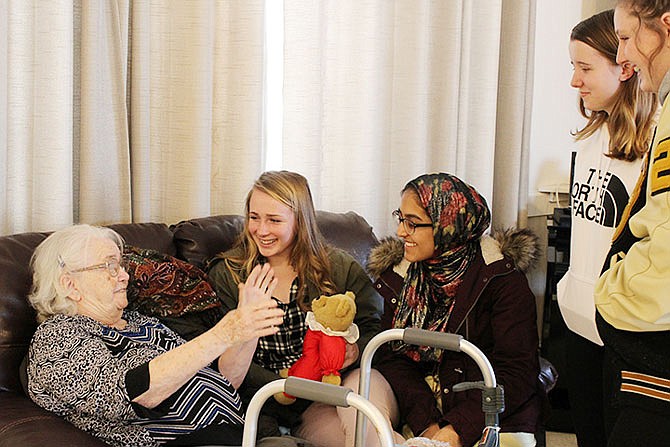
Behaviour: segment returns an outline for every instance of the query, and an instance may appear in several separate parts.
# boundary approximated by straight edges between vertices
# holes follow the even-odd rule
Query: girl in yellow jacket
[[[608,447],[627,445],[667,446],[669,441],[663,430],[670,425],[670,151],[670,103],[667,99],[670,88],[670,1],[621,0],[615,10],[614,21],[619,40],[617,59],[618,64],[631,63],[638,72],[642,90],[657,92],[663,105],[656,133],[642,173],[614,236],[613,243],[595,290],[598,329],[606,348],[605,375],[612,380],[612,404],[617,411],[611,421]]]

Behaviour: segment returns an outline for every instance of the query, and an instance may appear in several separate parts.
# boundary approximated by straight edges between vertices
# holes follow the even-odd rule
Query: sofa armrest
[[[42,447],[46,446],[61,447],[103,447],[108,445],[100,440],[78,429],[63,419],[37,406],[27,396],[12,392],[0,392],[0,447]]]

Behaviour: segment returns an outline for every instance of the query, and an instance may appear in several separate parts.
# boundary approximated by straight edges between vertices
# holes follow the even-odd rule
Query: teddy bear
[[[346,348],[346,343],[353,343],[358,340],[359,334],[357,325],[353,323],[356,312],[355,296],[353,292],[348,291],[343,294],[323,295],[311,303],[311,311],[307,312],[306,321],[308,327],[303,344],[303,352],[301,356],[288,370],[282,370],[279,375],[283,377],[292,376],[338,385],[341,383],[340,370],[343,366]],[[294,402],[295,398],[284,393],[277,393],[274,397],[280,403],[287,405]]]

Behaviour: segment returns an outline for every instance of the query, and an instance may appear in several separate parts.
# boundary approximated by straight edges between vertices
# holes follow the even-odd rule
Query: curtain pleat
[[[503,228],[511,226],[527,227],[528,213],[529,177],[528,161],[530,148],[530,129],[533,83],[533,59],[535,27],[535,3],[520,4],[518,0],[503,0],[501,43],[501,61],[514,61],[514,63],[501,63],[497,99],[498,116],[496,122],[494,179],[492,199],[492,226]]]
[[[209,214],[209,185],[211,156],[213,63],[213,2],[167,2],[153,1],[146,13],[148,18],[138,17],[147,28],[150,32],[133,34],[133,42],[140,50],[132,55],[134,69],[136,60],[141,64],[148,60],[148,88],[135,90],[131,93],[131,103],[140,102],[139,107],[146,108],[148,115],[148,134],[144,140],[132,140],[131,155],[137,150],[146,157],[147,164],[138,171],[148,170],[146,180],[141,186],[143,193],[133,194],[133,201],[136,212],[135,219],[172,222],[190,216]]]
[[[66,0],[41,3],[39,9],[31,2],[11,0],[5,3],[6,13],[6,81],[7,87],[6,112],[7,120],[4,174],[6,178],[5,206],[2,210],[2,230],[7,233],[31,230],[37,231],[58,228],[72,223],[73,197],[72,164],[72,125],[73,19],[71,2]]]
[[[82,1],[81,6],[79,69],[79,120],[73,132],[78,133],[78,163],[75,167],[78,194],[76,202],[78,206],[78,221],[102,224],[131,221],[130,194],[130,178],[128,126],[128,115],[126,99],[127,80],[128,27],[129,0],[111,0],[103,2],[91,1]]]
[[[212,175],[209,183],[211,188],[210,206],[213,213],[238,214],[243,213],[245,197],[253,182],[264,169],[264,125],[265,33],[264,0],[249,0],[244,2],[217,2],[214,61],[213,123],[214,129],[212,137]]]
[[[8,82],[0,82],[0,235],[2,229],[9,227],[11,225],[10,218],[7,212],[8,194],[8,188],[6,168],[8,165],[8,151],[6,150],[8,142],[8,106]],[[0,2],[0,56],[4,61],[8,61],[9,14],[8,16],[9,3],[5,2]],[[7,80],[8,73],[7,64],[0,64],[0,80]]]

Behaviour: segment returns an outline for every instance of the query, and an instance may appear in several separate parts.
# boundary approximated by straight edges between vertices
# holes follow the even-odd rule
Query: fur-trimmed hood
[[[485,235],[480,239],[480,243],[485,263],[490,264],[503,258],[503,254],[514,261],[516,268],[525,273],[535,267],[541,251],[539,239],[533,232],[528,229],[509,228],[502,230],[494,230],[491,235]],[[396,237],[389,236],[382,239],[379,245],[373,248],[368,259],[367,268],[369,274],[375,280],[390,267],[398,266],[404,262],[403,256],[404,252],[403,241]]]

